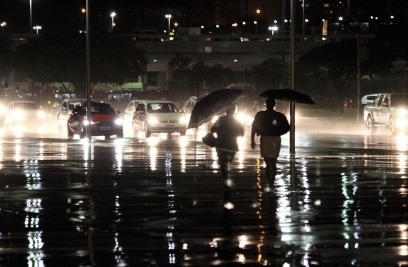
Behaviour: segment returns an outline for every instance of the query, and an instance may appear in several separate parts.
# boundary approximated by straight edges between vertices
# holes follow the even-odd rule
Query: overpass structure
[[[149,61],[147,68],[149,74],[152,79],[146,81],[147,89],[167,89],[166,86],[171,76],[171,70],[168,63],[177,55],[183,55],[192,58],[195,62],[200,60],[204,62],[208,65],[219,64],[236,72],[242,72],[251,70],[253,66],[258,65],[268,58],[272,58],[285,59],[288,63],[290,50],[290,39],[288,35],[284,37],[277,35],[263,35],[240,37],[232,35],[199,35],[175,36],[171,39],[166,35],[131,35],[137,47],[146,51],[146,55]],[[295,56],[301,55],[316,47],[332,41],[338,41],[348,39],[356,39],[357,35],[332,35],[328,36],[314,35],[298,35],[295,41]],[[367,36],[368,39],[373,36]]]

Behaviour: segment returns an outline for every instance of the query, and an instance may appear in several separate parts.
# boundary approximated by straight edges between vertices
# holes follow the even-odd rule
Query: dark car
[[[91,102],[91,122],[87,121],[86,106],[76,106],[73,110],[71,114],[68,119],[67,128],[68,138],[73,138],[76,133],[82,138],[86,137],[86,130],[89,126],[91,131],[91,136],[105,136],[106,139],[110,138],[112,135],[116,135],[119,139],[123,137],[123,125],[122,120],[115,111],[108,103],[103,103]]]
[[[82,106],[86,105],[86,99],[82,98],[75,98],[71,99],[66,99],[62,101],[58,108],[56,116],[57,116],[57,120],[59,128],[59,129],[63,129],[66,127],[68,119],[73,110],[76,106]]]

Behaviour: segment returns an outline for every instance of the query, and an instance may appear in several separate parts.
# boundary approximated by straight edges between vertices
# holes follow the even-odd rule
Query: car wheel
[[[105,140],[108,140],[110,137],[110,135],[105,135]]]
[[[146,128],[145,133],[146,138],[150,137],[151,135],[151,131]]]
[[[393,117],[392,116],[389,120],[389,122],[388,126],[390,134],[392,135],[396,134],[395,123],[395,121]]]
[[[371,134],[375,134],[375,133],[377,129],[374,125],[374,121],[372,117],[369,117],[366,124],[368,131]]]
[[[117,134],[117,138],[123,138],[123,132],[121,132]]]
[[[185,136],[186,135],[186,131],[181,131],[180,134],[181,136]]]

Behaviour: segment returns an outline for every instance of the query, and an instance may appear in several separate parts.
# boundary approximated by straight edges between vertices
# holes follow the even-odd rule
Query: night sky
[[[173,13],[176,8],[182,6],[189,1],[195,0],[89,0],[91,8],[91,29],[108,29],[111,22],[110,12],[115,11],[117,14],[115,21],[117,28],[125,32],[130,32],[137,28],[138,22],[141,18],[136,15],[147,7],[151,7],[159,14]],[[49,31],[76,31],[82,28],[84,17],[80,10],[85,7],[86,0],[31,0],[33,7],[33,26],[40,25],[45,29]],[[30,18],[30,0],[0,0],[0,22],[6,21],[7,25],[5,29],[6,33],[25,33],[29,32]],[[387,0],[351,0],[352,5],[358,5],[360,10],[364,10],[366,14],[377,13],[384,16],[387,11],[386,5]],[[166,22],[163,18],[163,25],[165,28]],[[408,0],[395,0],[396,2]],[[325,0],[328,1],[338,1],[336,0]]]
[[[32,0],[33,12],[33,25],[39,25],[50,30],[66,29],[64,30],[76,30],[81,28],[83,16],[81,12],[81,8],[85,8],[86,0]],[[153,7],[159,9],[170,9],[182,4],[185,0],[148,0],[144,1],[136,0],[90,0],[91,19],[99,25],[108,26],[111,20],[110,14],[113,10],[118,14],[115,20],[117,24],[125,27],[129,27],[130,19],[136,10],[148,7]],[[7,21],[7,26],[6,31],[11,32],[28,32],[30,23],[30,0],[0,0],[0,21]]]

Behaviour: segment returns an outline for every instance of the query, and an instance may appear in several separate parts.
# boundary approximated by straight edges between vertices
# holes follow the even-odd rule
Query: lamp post
[[[171,21],[171,16],[172,18],[171,14],[166,14],[165,17],[166,18],[168,19],[168,33],[170,33],[171,27],[171,23],[170,25]]]
[[[33,26],[32,13],[32,0],[29,0],[30,10],[30,27],[29,32],[31,36],[32,33]]]
[[[36,31],[37,36],[39,34],[39,30],[43,29],[42,28],[41,26],[37,25],[33,27],[34,31],[35,29]]]
[[[271,34],[274,35],[275,32],[278,31],[279,27],[278,29],[278,26],[274,25],[272,26],[271,27],[270,25],[269,30],[271,30]]]
[[[255,19],[254,23],[256,31],[255,32],[256,36],[258,34],[258,30],[256,29],[258,29],[257,22]]]
[[[115,26],[114,18],[116,17],[116,12],[113,12],[110,14],[111,18],[111,28],[112,32]]]
[[[4,35],[5,32],[5,28],[7,25],[8,24],[4,21],[0,23],[0,27],[1,27]]]
[[[84,22],[86,14],[86,9],[84,8],[81,9],[82,17],[81,29],[83,32],[84,28]]]
[[[305,0],[302,0],[302,30],[304,36],[305,34]]]

